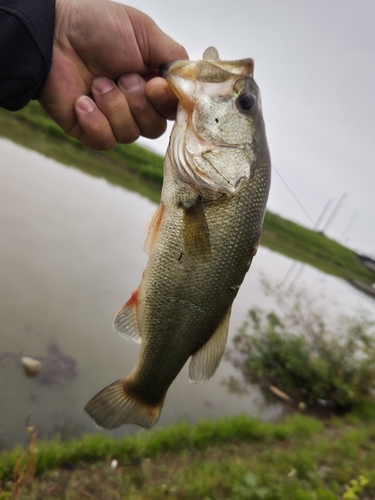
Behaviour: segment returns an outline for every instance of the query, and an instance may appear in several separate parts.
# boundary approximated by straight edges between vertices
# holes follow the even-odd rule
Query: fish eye
[[[237,107],[238,107],[240,111],[249,111],[254,107],[255,103],[255,97],[252,93],[248,92],[247,92],[240,94],[240,95],[237,99]]]

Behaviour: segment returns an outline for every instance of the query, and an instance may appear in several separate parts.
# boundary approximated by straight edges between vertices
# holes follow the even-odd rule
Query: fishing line
[[[318,231],[317,227],[315,223],[310,215],[299,200],[287,183],[283,178],[276,168],[272,164],[272,168],[278,176],[300,207],[312,224],[314,230]],[[345,270],[345,266],[343,266],[344,268]]]
[[[272,164],[272,169],[278,176],[302,210],[312,224],[313,228],[317,233],[319,230],[316,223],[315,223],[310,215],[298,198],[294,193],[282,176],[278,170]],[[342,260],[339,255],[337,255],[328,238],[324,241],[332,254],[337,260],[341,266],[348,274],[350,279],[354,280],[355,279],[352,272],[347,268]],[[371,306],[375,310],[375,305],[373,300],[369,298],[364,291],[363,296]]]

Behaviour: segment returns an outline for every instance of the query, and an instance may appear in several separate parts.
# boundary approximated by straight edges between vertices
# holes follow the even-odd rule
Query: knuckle
[[[143,118],[150,114],[150,107],[149,103],[144,100],[146,99],[134,99],[129,102],[130,108],[132,113],[136,120],[142,119]]]
[[[99,138],[90,136],[86,134],[84,134],[81,139],[82,144],[83,144],[89,148],[95,150],[109,150],[113,148],[116,144],[116,141],[114,137],[103,138],[103,137]]]
[[[128,127],[125,131],[124,129],[123,133],[118,137],[118,142],[125,144],[129,144],[136,141],[140,136],[141,134],[140,130],[136,125]]]
[[[84,135],[85,139],[86,145],[92,149],[99,150],[108,150],[113,148],[116,144],[116,140],[107,122],[101,122],[94,124],[91,130],[86,130]]]
[[[112,138],[109,138],[105,141],[103,143],[101,148],[99,149],[105,150],[109,150],[115,147],[117,142],[115,138],[114,137],[110,137]]]
[[[108,93],[99,95],[95,95],[95,102],[100,110],[105,113],[107,110],[116,109],[120,105],[123,98],[119,90],[118,89],[114,89]]]
[[[155,139],[161,136],[165,131],[167,127],[167,121],[163,119],[160,119],[150,125],[149,123],[147,129],[141,131],[143,136],[151,139]]]
[[[83,131],[81,125],[78,123],[73,123],[75,124],[69,127],[62,127],[62,130],[70,137],[79,140],[81,140],[81,138]]]
[[[176,118],[176,114],[177,106],[172,103],[165,104],[161,105],[157,105],[156,108],[159,114],[163,117],[168,120],[173,120]]]

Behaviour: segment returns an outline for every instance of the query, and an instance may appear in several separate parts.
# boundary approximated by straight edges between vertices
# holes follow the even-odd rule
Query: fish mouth
[[[254,61],[250,58],[235,61],[209,60],[201,60],[197,61],[181,60],[163,65],[160,69],[160,76],[166,79],[183,106],[187,109],[193,108],[192,96],[199,82],[204,83],[226,84],[232,81],[236,81],[239,77],[252,76],[254,68]]]

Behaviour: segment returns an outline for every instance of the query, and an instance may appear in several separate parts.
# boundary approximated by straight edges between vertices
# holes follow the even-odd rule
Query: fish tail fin
[[[132,423],[148,428],[152,427],[158,420],[164,403],[164,398],[159,404],[152,406],[142,401],[135,396],[129,388],[129,380],[131,376],[124,379],[117,380],[102,390],[91,399],[85,406],[85,410],[95,422],[99,426],[108,429],[118,428],[120,425]]]

